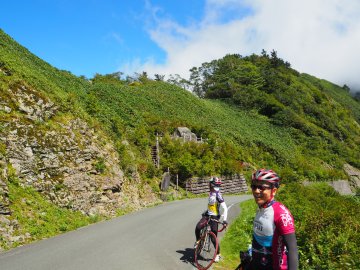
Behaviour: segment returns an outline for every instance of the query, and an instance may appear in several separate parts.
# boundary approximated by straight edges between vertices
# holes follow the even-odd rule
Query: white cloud
[[[278,56],[291,63],[293,68],[333,82],[341,85],[346,83],[352,88],[360,89],[360,80],[357,73],[360,68],[360,1],[356,0],[248,0],[244,1],[226,0],[208,0],[205,9],[205,15],[202,20],[190,25],[180,25],[176,22],[168,19],[156,18],[156,26],[151,29],[149,33],[153,41],[166,52],[167,57],[164,63],[158,64],[152,59],[139,64],[140,70],[145,70],[151,75],[156,73],[163,74],[178,74],[184,77],[188,77],[190,68],[201,65],[202,63],[223,57],[228,53],[238,53],[242,55],[259,54],[263,48],[270,53],[273,49],[277,51]],[[227,19],[227,14],[231,14],[231,20]],[[244,15],[245,7],[247,11]]]

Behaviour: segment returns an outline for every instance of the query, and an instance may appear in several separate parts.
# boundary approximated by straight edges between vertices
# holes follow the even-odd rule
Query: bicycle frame
[[[213,263],[217,254],[218,246],[218,241],[217,237],[215,233],[211,231],[211,222],[215,222],[219,223],[223,225],[218,232],[220,232],[224,230],[226,226],[221,222],[214,218],[208,217],[205,226],[201,229],[200,234],[200,239],[198,244],[195,250],[195,262],[198,269],[203,270],[209,269],[209,268]]]

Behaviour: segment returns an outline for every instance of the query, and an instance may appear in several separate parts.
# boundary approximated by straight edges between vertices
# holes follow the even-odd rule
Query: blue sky
[[[91,79],[96,73],[105,74],[121,71],[129,75],[138,72],[146,71],[150,77],[157,73],[166,75],[177,74],[187,78],[192,67],[199,66],[205,62],[220,58],[229,53],[238,53],[245,56],[253,53],[260,54],[262,49],[269,51],[276,50],[279,57],[291,63],[293,68],[331,81],[340,85],[346,84],[355,89],[360,90],[360,81],[358,71],[360,67],[360,0],[354,0],[120,0],[13,0],[1,2],[0,28],[33,53],[57,68],[67,70],[78,76],[83,75]]]

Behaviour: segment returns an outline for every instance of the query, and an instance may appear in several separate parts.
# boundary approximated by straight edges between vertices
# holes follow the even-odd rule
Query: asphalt
[[[197,221],[201,218],[201,214],[206,208],[207,198],[199,198],[170,202],[110,220],[91,225],[83,228],[48,239],[42,240],[32,244],[16,248],[0,254],[0,270],[113,270],[118,269],[131,270],[145,269],[147,270],[196,269],[193,263],[193,245],[195,240],[194,231]],[[239,195],[237,196],[224,196],[229,209],[228,219],[230,222],[240,213],[239,202],[252,198],[250,195]],[[220,233],[220,237],[225,233]]]

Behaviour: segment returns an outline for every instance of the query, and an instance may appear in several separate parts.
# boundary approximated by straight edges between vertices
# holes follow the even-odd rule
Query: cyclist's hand
[[[223,221],[223,224],[225,228],[227,227],[228,223],[227,221]]]

